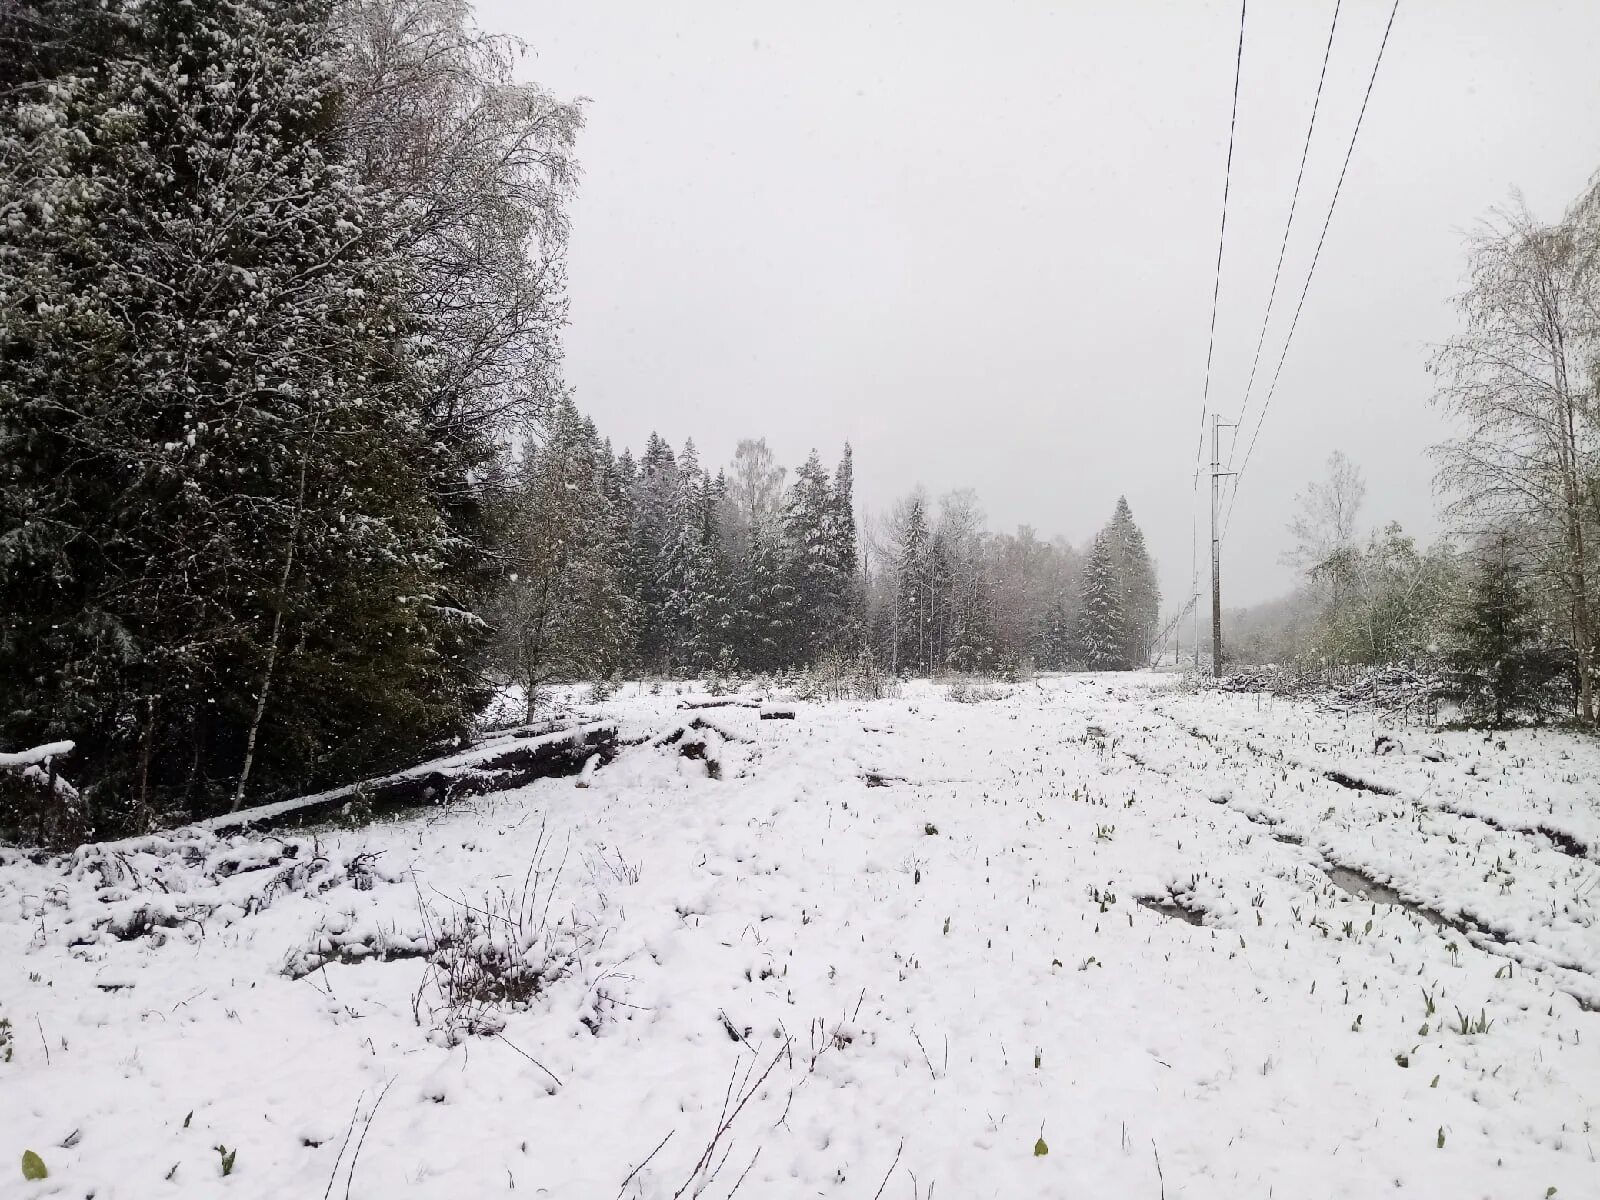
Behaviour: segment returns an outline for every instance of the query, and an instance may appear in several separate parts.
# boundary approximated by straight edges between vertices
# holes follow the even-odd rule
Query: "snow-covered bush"
[[[821,656],[795,683],[795,694],[802,699],[831,701],[850,700],[871,700],[899,696],[899,680],[882,670],[866,655],[849,656],[831,651]]]
[[[705,687],[710,696],[722,696],[738,690],[743,682],[731,655],[726,649],[705,679]]]
[[[593,943],[588,924],[574,916],[554,914],[552,908],[564,861],[552,867],[546,864],[547,836],[541,828],[524,880],[517,891],[500,890],[476,900],[441,896],[438,904],[419,898],[419,911],[428,968],[413,999],[413,1014],[418,1026],[428,1024],[430,1040],[454,1046],[470,1035],[494,1035],[503,1030],[506,1012],[527,1008],[547,990],[579,969],[584,955]]]
[[[464,901],[449,901],[441,908],[423,906],[429,968],[412,1004],[417,1024],[430,1023],[429,1037],[446,1045],[456,1045],[470,1035],[492,1035],[504,1028],[504,1012],[525,1008],[556,983],[575,972],[588,939],[586,928],[567,920],[547,921],[544,909],[525,902],[528,898],[501,894],[483,899],[483,907]]]
[[[990,685],[977,683],[967,680],[957,680],[948,686],[946,693],[948,699],[956,703],[976,703],[1003,698],[1010,693],[1006,689]]]

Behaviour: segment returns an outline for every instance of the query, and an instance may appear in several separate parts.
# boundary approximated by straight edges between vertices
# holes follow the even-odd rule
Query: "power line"
[[[1198,484],[1209,406],[1209,390],[1214,352],[1216,322],[1219,304],[1221,269],[1223,258],[1231,184],[1231,170],[1235,139],[1248,0],[1241,0],[1240,19],[1237,43],[1223,198],[1220,221],[1202,400],[1202,409],[1196,447],[1191,514],[1191,584],[1198,613],[1197,533]],[[1195,653],[1198,661],[1198,624],[1195,631],[1196,644]]]
[[[1301,315],[1306,297],[1318,263],[1360,131],[1398,8],[1399,0],[1394,0],[1341,169],[1322,227],[1314,254],[1266,397],[1254,428],[1244,461],[1240,467],[1224,522],[1223,537],[1225,538],[1242,478],[1247,469],[1266,414],[1274,397],[1284,363]]]
[[[1336,0],[1302,152],[1266,308],[1255,351],[1246,390],[1229,448],[1229,465],[1236,445],[1238,427],[1242,423],[1249,404],[1263,349],[1265,336],[1270,322],[1301,189],[1329,63],[1342,1]]]
[[[1225,181],[1214,278],[1213,298],[1203,392],[1200,432],[1196,455],[1196,488],[1198,479],[1198,468],[1203,447],[1206,420],[1209,413],[1209,388],[1214,349],[1216,322],[1220,292],[1220,281],[1226,230],[1229,196],[1231,188],[1231,167],[1234,149],[1247,5],[1249,0],[1241,0],[1241,7],[1231,114],[1225,174]]]

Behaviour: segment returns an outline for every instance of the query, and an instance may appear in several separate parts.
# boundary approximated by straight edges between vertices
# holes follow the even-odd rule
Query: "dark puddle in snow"
[[[1326,871],[1331,882],[1342,890],[1363,900],[1397,907],[1421,917],[1436,928],[1452,928],[1465,934],[1466,928],[1450,921],[1425,906],[1406,900],[1394,889],[1377,881],[1361,872],[1342,866],[1333,866]]]
[[[1538,825],[1537,832],[1543,835],[1561,852],[1575,858],[1586,859],[1590,857],[1590,848],[1579,839],[1563,831],[1552,828],[1546,825]]]
[[[1197,927],[1203,926],[1204,911],[1185,907],[1169,899],[1158,897],[1137,897],[1137,904],[1166,918],[1180,920]]]
[[[1397,794],[1395,789],[1350,775],[1338,770],[1331,769],[1324,772],[1324,777],[1348,789],[1362,791],[1377,795],[1392,796]]]
[[[1498,831],[1529,836],[1541,835],[1549,841],[1554,849],[1571,857],[1588,861],[1591,856],[1591,847],[1576,836],[1545,824],[1528,827],[1508,824],[1490,815],[1465,810],[1448,803],[1438,805],[1438,810],[1466,819],[1478,821]]]
[[[1427,907],[1405,899],[1396,891],[1359,871],[1344,866],[1334,866],[1325,870],[1331,882],[1342,890],[1363,900],[1398,907],[1420,917],[1434,927],[1459,933],[1481,949],[1500,954],[1522,964],[1525,969],[1540,970],[1539,962],[1530,962],[1510,946],[1512,939],[1506,932],[1491,928],[1465,914],[1460,921],[1448,918]],[[1591,974],[1582,965],[1557,959],[1547,959],[1544,965],[1580,975]],[[1586,995],[1563,987],[1578,1003],[1581,1009],[1592,1012],[1600,1011],[1600,1005]]]

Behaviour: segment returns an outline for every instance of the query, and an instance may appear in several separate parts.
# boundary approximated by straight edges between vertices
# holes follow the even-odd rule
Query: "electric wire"
[[[1226,232],[1239,95],[1248,0],[1241,0],[1240,19],[1237,47],[1223,198],[1214,275],[1214,282],[1202,400],[1202,410],[1196,456],[1196,483],[1203,449],[1206,418],[1209,414],[1209,390],[1214,352],[1216,323],[1220,293],[1220,283]]]
[[[1332,18],[1291,200],[1282,236],[1273,278],[1244,396],[1230,442],[1228,464],[1230,468],[1240,429],[1247,413],[1261,359],[1265,338],[1273,311],[1302,186],[1339,17],[1343,0],[1335,0]]]
[[[1266,396],[1252,433],[1245,457],[1235,478],[1232,494],[1224,520],[1221,538],[1225,541],[1239,489],[1252,458],[1262,425],[1275,395],[1282,369],[1299,322],[1307,294],[1317,267],[1367,109],[1399,6],[1399,0],[1394,0],[1383,34],[1336,184],[1307,274]]]

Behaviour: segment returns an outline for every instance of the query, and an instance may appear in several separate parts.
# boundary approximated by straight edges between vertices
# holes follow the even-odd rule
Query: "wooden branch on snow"
[[[232,813],[196,823],[198,827],[214,833],[250,828],[257,830],[330,819],[356,804],[376,810],[428,805],[522,786],[537,779],[580,774],[591,760],[601,766],[616,756],[617,726],[597,721],[532,737],[515,732],[494,737],[458,754],[428,761],[383,777],[361,781],[315,794]]]

